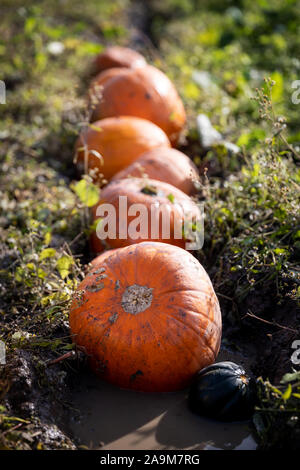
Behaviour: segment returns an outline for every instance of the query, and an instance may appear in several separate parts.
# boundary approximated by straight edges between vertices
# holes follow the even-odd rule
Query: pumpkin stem
[[[241,381],[245,384],[248,384],[249,380],[249,378],[245,375],[244,374],[240,375],[240,377]]]
[[[146,310],[151,305],[153,297],[152,291],[153,289],[146,286],[142,286],[135,284],[134,285],[127,287],[122,297],[122,301],[121,303],[123,308],[125,312],[133,314],[137,314]]]

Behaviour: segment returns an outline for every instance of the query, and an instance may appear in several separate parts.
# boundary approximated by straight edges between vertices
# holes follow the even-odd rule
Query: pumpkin
[[[110,214],[104,213],[104,209],[108,203],[115,208],[116,218],[116,233],[109,233],[105,239],[98,237],[97,230],[91,235],[91,248],[94,253],[99,253],[103,251],[104,247],[109,248],[118,248],[144,241],[152,240],[167,243],[185,248],[189,237],[187,233],[185,239],[182,234],[183,218],[183,212],[191,223],[193,218],[199,221],[201,217],[200,211],[198,207],[192,199],[184,193],[170,184],[155,180],[139,178],[130,178],[126,179],[113,181],[101,191],[101,200],[92,210],[94,221],[98,219],[102,219],[100,227],[106,235],[110,228],[109,223]],[[128,215],[131,207],[134,204],[142,205],[145,213],[146,223],[146,227],[137,227],[137,234],[132,235],[130,226],[134,225],[133,230],[138,224],[135,222],[141,213],[140,207],[137,214],[132,208],[132,214]],[[160,213],[156,213],[157,227],[157,234],[152,230],[155,225],[153,212],[155,205]],[[97,216],[97,208],[103,206],[103,214]],[[167,221],[168,232],[163,230],[163,221]],[[126,200],[126,207],[120,201],[120,197]],[[121,229],[121,225],[126,228]],[[167,218],[169,215],[169,223]]]
[[[139,53],[133,49],[117,46],[112,46],[114,47],[109,47],[103,52],[97,55],[94,61],[94,67],[95,71],[100,72],[107,69],[118,67],[135,68],[147,65],[144,57]]]
[[[145,242],[116,250],[93,268],[79,286],[72,303],[69,316],[71,332],[74,341],[85,350],[91,367],[101,378],[122,388],[132,389],[149,392],[167,392],[182,389],[189,385],[197,370],[214,362],[219,349],[221,334],[221,315],[218,301],[208,275],[199,262],[189,253],[177,247],[157,242]]]
[[[107,81],[114,77],[120,75],[127,69],[123,67],[116,67],[110,68],[105,70],[101,72],[93,79],[89,88],[88,95],[88,109],[91,116],[94,109],[98,102],[102,99],[102,95],[103,87]]]
[[[105,261],[105,259],[111,255],[112,253],[116,251],[116,249],[110,249],[105,251],[93,259],[90,263],[91,266],[94,267],[98,265]]]
[[[209,366],[201,370],[198,373],[190,389],[188,401],[190,409],[197,414],[222,421],[232,421],[243,420],[249,418],[253,412],[254,402],[254,381],[248,377],[242,367],[230,361],[224,361]]]
[[[141,156],[130,165],[113,176],[113,180],[119,179],[123,179],[130,176],[140,177],[145,174],[150,178],[169,183],[187,194],[191,195],[196,192],[194,181],[198,179],[198,172],[196,167],[193,163],[190,158],[183,153],[173,148],[162,148],[158,147],[147,152]]]
[[[112,78],[117,76],[127,71],[126,70],[125,68],[118,67],[114,67],[116,68],[111,68],[103,71],[101,72],[92,80],[90,88],[90,94],[93,93],[98,92],[99,88],[104,86],[106,82]]]
[[[104,83],[101,99],[93,110],[91,120],[94,121],[108,117],[122,115],[128,115],[135,116],[150,120],[161,128],[168,136],[173,146],[176,145],[181,131],[185,123],[186,117],[183,104],[173,84],[165,74],[153,66],[148,65],[135,69],[126,69],[121,73],[111,78]]]
[[[108,180],[116,173],[130,164],[142,154],[146,151],[156,147],[163,146],[169,147],[170,145],[168,138],[162,130],[154,124],[149,121],[140,118],[129,116],[109,118],[95,122],[82,132],[76,144],[76,154],[77,162],[81,171],[91,169],[97,169]],[[101,155],[102,159],[98,158],[94,151]]]

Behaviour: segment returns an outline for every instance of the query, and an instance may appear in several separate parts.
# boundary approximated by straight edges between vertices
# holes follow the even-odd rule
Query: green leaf
[[[170,202],[174,204],[175,200],[175,198],[173,194],[171,192],[168,196],[167,194],[167,198],[168,198]]]
[[[300,230],[298,230],[294,233],[293,238],[295,239],[299,239],[300,237]]]
[[[96,131],[97,132],[103,132],[103,129],[99,126],[97,126],[91,123],[90,125],[89,123],[89,128],[90,128]],[[78,149],[80,150],[84,150],[84,147],[80,148]]]
[[[74,264],[74,262],[73,258],[67,255],[64,255],[58,260],[56,266],[63,280],[64,279],[68,276],[68,275],[70,271],[70,267]]]
[[[47,248],[41,251],[43,252],[40,253],[39,260],[41,261],[48,258],[54,257],[56,253],[56,250],[53,248]]]
[[[85,41],[83,41],[78,44],[77,49],[78,54],[83,56],[90,55],[94,55],[99,53],[103,50],[103,46],[99,44]]]
[[[285,374],[281,380],[280,383],[283,384],[291,382],[298,380],[300,380],[300,371],[292,373],[289,373]]]
[[[51,241],[52,236],[51,233],[52,232],[47,232],[45,235],[44,239],[44,243],[45,245],[49,245]]]
[[[33,270],[35,269],[35,265],[32,263],[27,263],[26,267],[30,270],[34,271]]]
[[[277,71],[275,71],[271,76],[272,80],[276,81],[275,82],[275,84],[272,90],[272,100],[275,102],[279,102],[282,98],[283,93],[284,89],[284,82],[282,74]]]
[[[266,137],[266,133],[263,129],[257,128],[248,133],[241,134],[237,142],[237,145],[241,147],[244,146],[247,148],[251,148],[250,147]]]
[[[66,345],[61,349],[67,350],[71,350],[74,349],[75,345],[75,343],[70,343]]]
[[[290,398],[292,391],[292,387],[290,383],[289,383],[287,388],[283,394],[282,395],[283,400],[286,401]]]
[[[81,179],[73,188],[77,196],[79,197],[80,201],[88,207],[91,207],[95,205],[99,201],[100,195],[100,189],[92,183],[89,182],[84,179]]]
[[[45,271],[44,271],[40,268],[39,267],[37,272],[38,278],[43,279],[45,279],[47,275]]]
[[[199,98],[200,94],[200,91],[196,84],[195,84],[192,82],[188,82],[185,86],[183,91],[186,98],[195,100]]]
[[[243,146],[247,146],[248,145],[251,138],[251,134],[243,133],[245,134],[241,134],[237,142],[237,145],[241,147]]]
[[[260,173],[261,172],[261,168],[259,164],[258,163],[254,163],[253,168],[252,175],[253,177],[257,177]]]
[[[286,254],[287,252],[287,250],[283,248],[276,248],[275,250],[274,248],[274,253],[280,255]]]
[[[280,396],[282,396],[282,392],[277,388],[273,386],[272,387],[272,391]]]
[[[37,19],[34,17],[30,17],[26,19],[24,30],[26,32],[24,33],[31,34],[35,28],[37,24]]]
[[[23,281],[24,273],[25,273],[23,268],[19,267],[17,267],[15,274],[15,278],[17,282],[21,282]]]

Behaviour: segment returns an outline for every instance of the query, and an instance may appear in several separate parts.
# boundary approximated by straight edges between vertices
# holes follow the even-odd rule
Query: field
[[[70,386],[86,366],[84,356],[77,351],[69,336],[68,313],[73,293],[84,276],[86,264],[91,261],[88,239],[92,229],[88,207],[91,202],[83,193],[73,162],[75,138],[86,121],[86,92],[91,76],[92,58],[109,44],[135,47],[174,81],[187,109],[188,122],[179,148],[193,159],[201,175],[198,196],[205,206],[205,244],[196,255],[209,274],[220,302],[223,316],[223,347],[241,353],[250,360],[252,376],[258,378],[258,401],[251,427],[260,449],[297,448],[300,436],[300,377],[299,362],[291,361],[294,341],[300,340],[299,316],[300,278],[299,274],[300,240],[299,204],[300,200],[300,153],[299,102],[295,82],[300,79],[300,3],[296,0],[268,2],[264,0],[217,1],[199,0],[132,1],[78,0],[27,2],[3,0],[0,7],[1,14],[0,39],[1,78],[6,86],[6,104],[0,104],[0,337],[6,346],[6,366],[0,365],[0,449],[74,449],[77,441],[66,433],[64,424],[72,405],[68,400]],[[207,150],[200,144],[196,128],[196,116],[201,113],[208,116],[215,127],[227,141],[240,147],[237,153],[223,143],[213,145]],[[54,364],[50,362],[67,353],[69,358]],[[89,198],[96,197],[92,189]]]

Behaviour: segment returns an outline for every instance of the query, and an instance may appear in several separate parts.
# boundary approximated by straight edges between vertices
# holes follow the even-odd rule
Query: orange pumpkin
[[[110,80],[110,79],[123,73],[127,70],[125,67],[116,67],[110,68],[105,70],[101,72],[93,79],[89,88],[88,97],[88,110],[92,116],[93,110],[98,103],[102,98],[103,88],[106,82]]]
[[[122,179],[132,176],[139,177],[146,175],[150,178],[169,183],[187,194],[191,195],[196,192],[194,181],[198,179],[198,172],[196,167],[193,163],[190,158],[183,153],[173,148],[162,148],[158,147],[147,152],[141,156],[130,165],[113,176],[113,180]]]
[[[94,108],[91,119],[93,121],[111,116],[126,115],[137,116],[151,121],[165,131],[171,141],[172,145],[176,145],[181,131],[185,123],[186,117],[183,104],[173,84],[165,74],[153,66],[149,65],[132,70],[127,69],[106,81],[103,87],[102,96],[99,102]]]
[[[101,72],[92,80],[90,88],[90,93],[96,90],[99,89],[104,86],[106,82],[110,80],[110,79],[119,75],[123,73],[126,73],[127,68],[116,67],[115,68],[111,68],[103,71]]]
[[[118,248],[149,240],[167,243],[185,248],[190,238],[187,233],[185,239],[182,232],[184,213],[192,223],[192,218],[200,220],[201,215],[198,207],[189,196],[173,186],[167,183],[156,180],[137,178],[126,179],[113,181],[101,191],[101,201],[92,210],[94,220],[103,219],[99,226],[104,235],[94,232],[91,237],[91,248],[94,253],[101,253],[104,248]],[[114,234],[114,228],[110,232],[109,219],[110,215],[104,211],[107,203],[113,206],[116,214],[116,229]],[[145,226],[140,227],[136,218],[143,216],[140,207],[137,214],[134,209],[130,209],[133,204],[142,204],[145,215]],[[103,211],[101,217],[97,209],[102,207]],[[124,201],[126,197],[126,207]],[[157,212],[153,213],[157,207]]]
[[[148,150],[156,147],[163,146],[170,147],[169,140],[163,131],[153,123],[140,118],[129,116],[122,116],[117,118],[116,117],[104,119],[96,122],[89,126],[86,130],[82,132],[76,144],[76,150],[77,160],[80,170],[97,169],[108,180],[116,173],[130,164],[142,154]],[[101,160],[93,151],[97,152],[102,156]]]
[[[94,67],[96,71],[100,72],[104,70],[116,67],[136,68],[146,65],[146,60],[141,54],[134,50],[129,48],[117,46],[111,46],[113,47],[108,47],[105,51],[97,55],[94,62]]]
[[[213,363],[219,351],[222,325],[219,303],[208,275],[199,262],[189,253],[177,247],[157,242],[146,242],[116,250],[101,263],[96,265],[79,286],[70,310],[70,328],[75,342],[85,349],[92,369],[104,380],[123,388],[149,392],[168,392],[182,389],[189,385],[197,371]]]
[[[116,249],[110,249],[105,251],[93,259],[90,263],[92,267],[94,267],[104,262],[106,258],[110,256],[110,255],[116,251]]]

